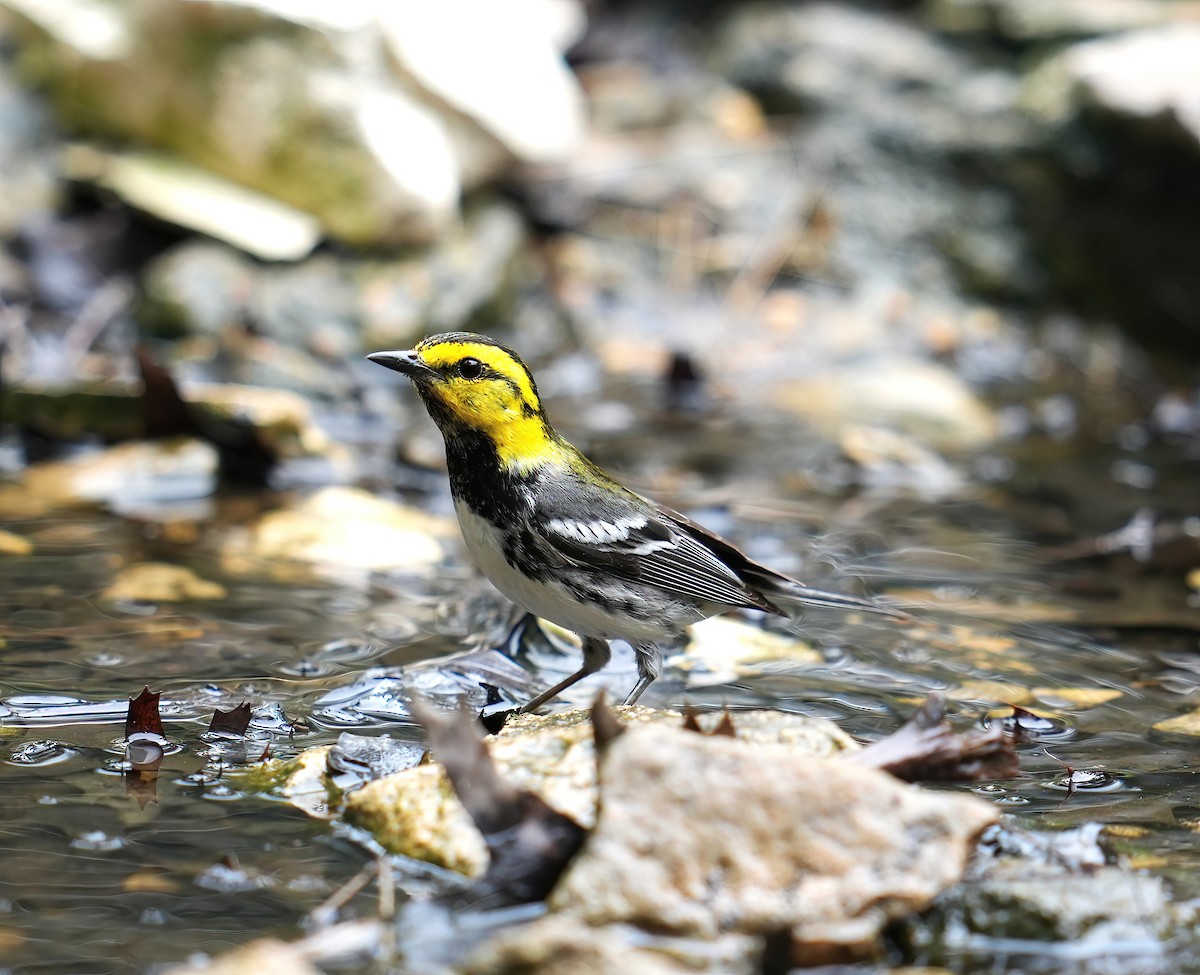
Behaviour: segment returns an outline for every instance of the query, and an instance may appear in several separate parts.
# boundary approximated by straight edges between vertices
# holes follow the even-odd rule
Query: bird
[[[662,645],[679,641],[693,622],[743,608],[786,616],[785,605],[808,605],[870,612],[905,620],[907,614],[875,601],[814,588],[751,559],[731,543],[681,513],[631,491],[605,473],[551,426],[532,373],[516,352],[485,334],[450,332],[424,338],[411,350],[374,352],[366,359],[407,376],[443,437],[451,491],[464,542],[475,563],[501,593],[524,610],[580,636],[583,663],[575,672],[530,700],[519,710],[532,712],[610,662],[612,639],[624,640],[635,650],[638,681],[623,703],[634,704],[661,672]]]

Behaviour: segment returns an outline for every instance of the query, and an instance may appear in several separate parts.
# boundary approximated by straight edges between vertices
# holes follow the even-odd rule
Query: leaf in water
[[[251,709],[248,702],[243,702],[230,711],[224,711],[218,708],[214,709],[214,713],[208,729],[209,732],[222,732],[234,735],[244,735],[249,725],[251,718]]]
[[[162,693],[152,693],[147,685],[136,699],[130,699],[125,728],[125,736],[127,740],[137,733],[147,733],[162,736],[164,732],[159,712],[159,701]]]
[[[862,751],[846,753],[845,761],[889,772],[904,781],[973,781],[1013,777],[1018,772],[1018,765],[1012,739],[999,725],[987,731],[964,734],[955,733],[945,719],[945,702],[941,695],[932,694],[908,722],[896,732],[867,746]]]

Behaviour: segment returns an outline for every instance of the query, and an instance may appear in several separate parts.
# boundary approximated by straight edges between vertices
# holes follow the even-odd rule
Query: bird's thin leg
[[[639,677],[639,681],[624,702],[625,705],[632,705],[637,701],[645,690],[658,676],[661,668],[662,654],[656,643],[641,643],[633,645]]]
[[[532,711],[553,699],[583,678],[603,668],[609,662],[611,652],[608,641],[593,637],[582,637],[583,663],[580,669],[532,699],[519,710],[524,713]]]

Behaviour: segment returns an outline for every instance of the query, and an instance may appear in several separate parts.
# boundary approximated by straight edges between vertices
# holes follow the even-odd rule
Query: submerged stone
[[[999,430],[994,414],[957,375],[940,365],[901,358],[848,367],[833,375],[794,380],[778,386],[773,393],[774,400],[785,409],[837,437],[846,427],[866,425],[893,429],[939,449],[968,450],[981,448],[994,440]]]
[[[220,600],[226,597],[227,591],[223,585],[202,578],[186,567],[168,563],[148,562],[130,565],[124,568],[104,591],[101,597],[113,601],[158,602],[178,602],[196,600]]]
[[[372,571],[401,570],[426,571],[444,558],[443,542],[454,530],[447,521],[411,507],[383,499],[357,488],[328,487],[302,499],[293,507],[268,513],[253,526],[231,534],[222,552],[228,568],[244,573],[276,563],[307,565],[315,571],[340,578]]]

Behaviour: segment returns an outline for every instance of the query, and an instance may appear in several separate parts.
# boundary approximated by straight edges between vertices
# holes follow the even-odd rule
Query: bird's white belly
[[[564,586],[532,579],[509,564],[505,558],[502,534],[492,523],[474,513],[461,502],[456,502],[456,509],[465,543],[477,565],[499,591],[516,604],[539,617],[555,623],[582,636],[623,639],[632,642],[654,642],[674,634],[668,627],[632,619],[627,616],[610,613],[598,604],[580,601]]]

